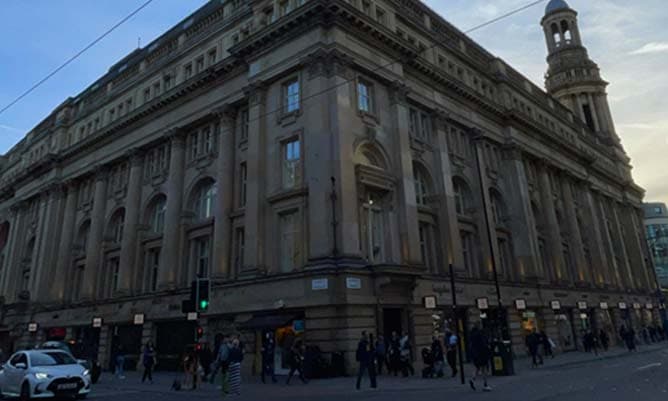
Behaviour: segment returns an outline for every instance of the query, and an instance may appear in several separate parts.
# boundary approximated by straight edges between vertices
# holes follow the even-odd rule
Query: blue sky
[[[664,0],[567,0],[580,14],[580,29],[591,56],[601,67],[604,78],[610,82],[609,93],[613,112],[622,141],[632,159],[636,181],[648,190],[647,200],[668,201],[668,171],[663,162],[668,152],[668,75],[665,71],[668,64],[668,10]],[[4,17],[0,29],[0,107],[4,106],[145,1],[137,0],[1,0],[0,9]],[[4,153],[52,110],[69,96],[77,94],[106,72],[109,67],[135,48],[139,37],[144,45],[204,4],[207,0],[155,0],[152,4],[14,107],[0,115],[0,153]],[[543,4],[470,34],[472,38],[491,52],[501,57],[542,87],[546,53],[540,21],[544,11]],[[427,4],[460,29],[465,30],[529,2],[529,0],[426,0]]]

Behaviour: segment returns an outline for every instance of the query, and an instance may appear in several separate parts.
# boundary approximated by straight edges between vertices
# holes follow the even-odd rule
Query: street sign
[[[633,308],[637,310],[638,310],[642,309],[642,305],[639,303],[633,303]]]
[[[519,311],[526,310],[527,308],[526,300],[522,299],[516,299],[515,302],[516,309]]]
[[[103,319],[99,317],[94,317],[92,320],[92,327],[95,328],[100,328],[102,327]]]
[[[196,321],[198,318],[198,313],[196,312],[189,312],[187,315],[187,320],[190,321]]]
[[[476,302],[477,302],[478,309],[482,310],[486,310],[490,308],[489,307],[488,298],[478,298]]]
[[[557,311],[561,309],[561,306],[560,301],[556,300],[554,300],[550,302],[550,307],[551,305],[552,310]]]
[[[600,305],[600,309],[604,310],[608,310],[609,308],[608,303],[606,302],[601,302]]]
[[[426,309],[436,309],[437,305],[437,301],[435,296],[428,296],[424,297],[424,305]]]
[[[30,322],[28,325],[28,332],[33,333],[37,332],[38,328],[38,324],[34,322]]]
[[[144,314],[135,314],[134,317],[134,324],[137,325],[143,325],[144,323],[144,318],[145,318]]]
[[[588,307],[587,302],[583,301],[578,301],[577,303],[578,309],[582,310],[586,310]]]
[[[322,278],[320,279],[313,279],[311,284],[312,288],[313,291],[326,290],[328,289],[328,279],[326,278]]]
[[[647,303],[646,305],[646,309],[651,310],[653,309],[653,304],[651,303]]]
[[[360,278],[352,277],[347,277],[346,280],[346,288],[349,289],[359,290],[362,286],[361,280]]]
[[[626,310],[627,308],[627,304],[624,302],[620,302],[618,305],[619,309],[622,310]]]

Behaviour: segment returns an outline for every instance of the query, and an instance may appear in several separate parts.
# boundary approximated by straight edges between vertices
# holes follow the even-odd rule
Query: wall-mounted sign
[[[550,302],[551,309],[555,311],[557,311],[561,309],[561,306],[560,301],[556,300],[554,300]]]
[[[653,309],[653,304],[651,303],[647,303],[646,305],[646,309],[651,310]]]
[[[134,317],[134,324],[137,325],[143,325],[144,323],[145,318],[144,314],[135,314]]]
[[[328,279],[326,278],[323,278],[319,279],[313,279],[312,282],[312,290],[316,291],[323,290],[327,290],[328,288]]]
[[[92,320],[92,327],[95,328],[100,328],[102,327],[103,319],[100,317],[94,317]]]
[[[481,319],[485,319],[487,318],[487,314],[485,313],[481,313],[480,316]]]
[[[642,309],[642,305],[639,303],[633,303],[633,308],[637,310],[638,310]]]
[[[583,301],[578,301],[577,303],[578,309],[582,310],[586,310],[588,307],[587,302]]]
[[[428,296],[424,297],[424,307],[427,309],[436,309],[437,305],[437,301],[435,296]]]
[[[627,304],[624,302],[619,302],[618,306],[620,310],[626,310],[627,308]]]
[[[190,321],[196,321],[198,318],[198,313],[196,312],[189,312],[187,315],[187,320]]]
[[[609,306],[607,302],[601,302],[600,305],[600,309],[604,310],[608,310],[609,308]]]
[[[516,300],[515,301],[515,305],[517,310],[520,311],[526,310],[527,308],[526,300],[522,299],[518,299]]]
[[[586,320],[588,319],[588,315],[586,313],[582,313],[581,315],[580,313],[580,317],[582,320]]]
[[[360,278],[352,277],[347,277],[346,280],[346,287],[347,289],[351,289],[358,290],[362,288],[362,283]]]
[[[37,332],[38,328],[38,324],[34,322],[30,322],[29,324],[28,322],[28,332],[33,333]]]
[[[476,301],[478,309],[481,310],[485,310],[489,309],[489,307],[488,298],[478,298]]]

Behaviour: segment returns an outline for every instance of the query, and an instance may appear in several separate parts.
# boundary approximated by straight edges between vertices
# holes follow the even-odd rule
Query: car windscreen
[[[30,355],[32,366],[47,366],[68,365],[77,363],[71,356],[63,352],[43,352],[41,353],[34,353]]]

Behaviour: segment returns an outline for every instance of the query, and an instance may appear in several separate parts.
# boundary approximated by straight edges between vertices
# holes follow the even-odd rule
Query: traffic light
[[[197,312],[207,312],[210,302],[209,294],[210,292],[210,283],[209,279],[198,278],[195,282],[195,299],[194,299]]]
[[[198,341],[199,342],[202,338],[204,334],[204,330],[203,327],[199,326],[196,329],[196,341]]]

